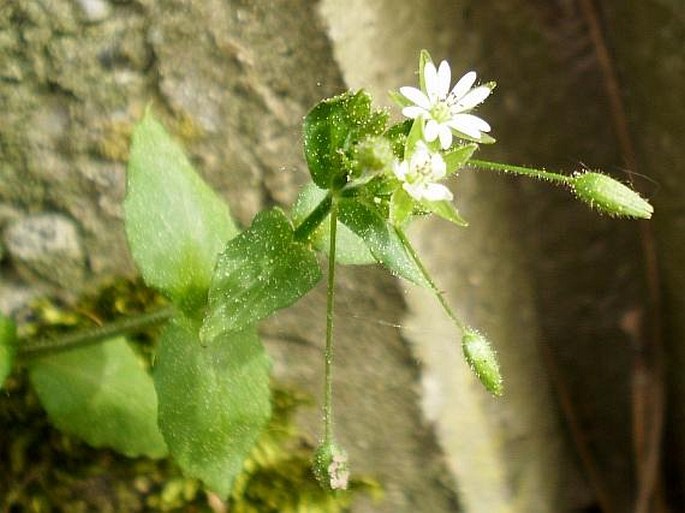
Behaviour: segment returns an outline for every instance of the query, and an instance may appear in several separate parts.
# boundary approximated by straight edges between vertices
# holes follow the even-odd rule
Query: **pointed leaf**
[[[407,138],[408,135],[414,122],[411,118],[391,126],[384,134],[385,137],[390,140],[394,155],[400,160],[404,158],[404,151]]]
[[[153,374],[159,400],[159,423],[172,456],[186,474],[200,479],[225,499],[229,495],[234,478],[241,470],[244,461],[271,415],[269,383],[269,361],[253,325],[239,332],[225,333],[201,344],[198,335],[198,324],[184,318],[177,318],[168,325],[161,338],[160,347]]]
[[[124,204],[125,226],[132,254],[147,284],[157,288],[174,301],[186,304],[203,303],[210,284],[216,259],[228,240],[237,234],[237,228],[232,220],[227,206],[197,175],[180,147],[148,112],[134,130],[128,170],[127,193]]]
[[[448,176],[454,173],[464,166],[478,148],[478,145],[474,143],[470,143],[462,146],[458,146],[446,152],[443,156],[446,166]]]
[[[0,390],[5,380],[10,373],[13,366],[17,348],[16,329],[14,322],[0,313]]]
[[[365,243],[346,226],[338,220],[336,250],[336,262],[345,265],[365,265],[377,263],[372,255]],[[311,182],[303,187],[293,208],[292,217],[294,224],[300,224],[326,196],[326,191],[318,188],[315,184]],[[330,216],[326,216],[319,227],[309,239],[315,249],[327,253],[330,245]]]
[[[51,354],[31,360],[29,369],[31,381],[52,423],[61,430],[79,437],[94,447],[110,447],[130,457],[143,455],[154,458],[164,457],[167,452],[165,444],[157,425],[157,399],[151,376],[144,367],[142,362],[122,336],[98,344]]]
[[[375,258],[393,273],[421,286],[429,287],[420,269],[408,253],[394,229],[374,208],[356,199],[342,198],[339,202],[339,219],[364,241]]]
[[[225,331],[238,331],[268,316],[276,310],[290,305],[311,289],[322,276],[315,254],[307,245],[294,241],[292,227],[283,212],[277,208],[259,213],[249,229],[230,241],[219,257],[214,278],[209,293],[209,306],[201,331],[202,341],[210,341]]]
[[[422,201],[421,206],[427,210],[439,216],[444,219],[453,223],[458,226],[468,226],[468,222],[461,217],[453,203],[445,200],[446,201]]]

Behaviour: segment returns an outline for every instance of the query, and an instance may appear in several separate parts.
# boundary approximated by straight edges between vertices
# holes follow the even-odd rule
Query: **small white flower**
[[[425,64],[423,72],[425,87],[425,91],[409,86],[401,87],[399,92],[414,104],[403,108],[402,113],[407,117],[413,119],[423,116],[426,120],[424,135],[429,143],[439,138],[442,149],[447,149],[451,146],[453,137],[452,130],[456,131],[476,139],[480,139],[483,132],[488,132],[492,129],[486,121],[468,112],[481,103],[490,95],[492,87],[488,85],[472,87],[476,80],[476,74],[473,70],[465,74],[450,91],[451,71],[448,62],[443,60],[437,70],[433,63],[429,61]]]
[[[409,161],[396,162],[393,170],[395,175],[402,183],[403,189],[417,201],[425,200],[432,201],[452,200],[453,194],[443,185],[436,183],[446,175],[446,163],[439,153],[431,152],[422,141],[419,141]]]

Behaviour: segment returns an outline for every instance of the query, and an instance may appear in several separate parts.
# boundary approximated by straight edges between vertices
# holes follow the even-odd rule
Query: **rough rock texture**
[[[292,0],[275,2],[166,0],[157,2],[93,0],[34,2],[13,1],[0,5],[0,97],[7,113],[0,128],[0,222],[4,251],[0,296],[12,295],[14,299],[1,304],[9,312],[27,296],[16,294],[24,285],[71,298],[109,275],[134,273],[120,222],[128,143],[132,125],[148,104],[187,148],[200,173],[228,200],[237,219],[245,225],[263,206],[291,204],[306,176],[301,147],[301,117],[320,99],[343,91],[345,87],[315,2]],[[378,480],[386,494],[379,503],[359,501],[353,511],[453,511],[457,510],[453,481],[418,407],[418,372],[397,330],[359,323],[357,329],[341,330],[337,397],[340,440],[352,455],[353,472]],[[276,335],[265,335],[277,357],[276,377],[318,396],[322,371],[321,350],[324,322],[322,290],[318,291],[299,307],[269,325]],[[403,308],[396,283],[375,270],[350,271],[366,288],[357,290],[348,277],[341,286],[340,302],[357,304],[369,319],[397,319]],[[311,434],[312,444],[320,437],[319,410],[303,411],[302,423]],[[277,340],[304,337],[313,344],[296,351]],[[53,233],[34,229],[38,219],[52,222]],[[366,339],[369,347],[361,351],[354,346]],[[46,265],[54,267],[54,273],[46,273]]]

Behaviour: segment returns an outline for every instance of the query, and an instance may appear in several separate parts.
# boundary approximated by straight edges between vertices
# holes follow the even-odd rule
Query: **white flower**
[[[450,91],[451,73],[449,64],[443,60],[437,70],[434,64],[430,61],[425,64],[423,72],[425,87],[425,91],[412,87],[406,86],[400,88],[400,93],[415,104],[403,108],[402,112],[406,117],[414,119],[423,115],[426,120],[424,135],[427,141],[431,142],[439,138],[442,149],[447,149],[451,146],[453,137],[452,130],[456,131],[476,139],[480,139],[483,132],[488,132],[492,129],[487,122],[477,116],[466,113],[484,101],[490,94],[492,90],[492,85],[484,85],[472,88],[476,80],[476,74],[473,70],[465,74]]]
[[[408,161],[396,162],[393,170],[395,175],[402,183],[403,189],[416,200],[440,201],[452,199],[453,195],[444,185],[436,183],[446,175],[446,163],[439,153],[431,152],[422,141],[418,141],[415,150]]]

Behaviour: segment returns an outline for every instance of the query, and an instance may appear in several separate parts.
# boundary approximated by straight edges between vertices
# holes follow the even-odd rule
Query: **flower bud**
[[[596,172],[587,172],[578,175],[573,179],[572,186],[573,191],[577,197],[599,211],[614,216],[650,219],[654,208],[636,192],[629,187],[610,177]]]
[[[475,374],[488,391],[496,396],[500,396],[503,391],[503,383],[498,364],[495,351],[492,348],[489,342],[484,336],[477,332],[469,330],[464,335],[462,339],[462,349],[467,362]]]
[[[380,136],[373,136],[366,138],[357,144],[354,151],[354,157],[356,162],[357,172],[360,176],[367,173],[374,174],[382,172],[391,169],[395,159],[390,141],[384,137]]]
[[[316,478],[322,488],[334,491],[348,489],[349,471],[348,457],[346,451],[333,442],[325,442],[315,451],[313,462],[313,471]]]

